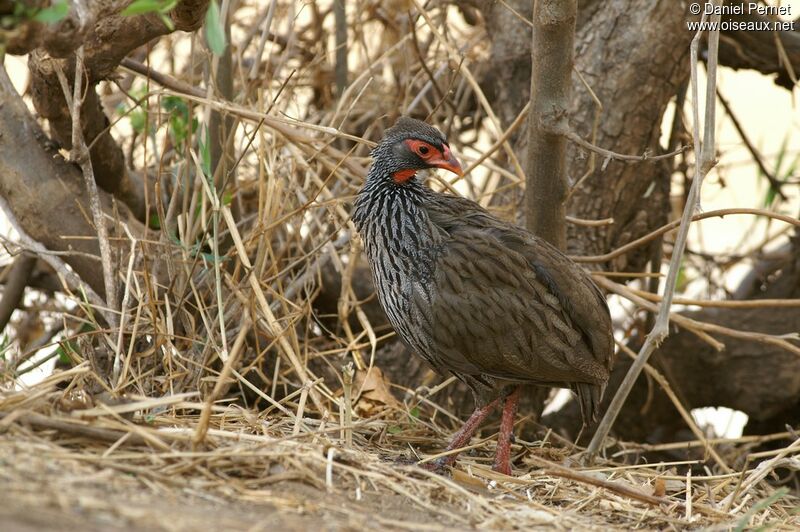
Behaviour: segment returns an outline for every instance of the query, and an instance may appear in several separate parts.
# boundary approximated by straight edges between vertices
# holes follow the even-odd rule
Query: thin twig
[[[76,51],[75,55],[76,59],[72,93],[70,94],[69,85],[66,77],[58,62],[54,62],[56,72],[70,110],[72,125],[72,142],[71,159],[79,164],[87,190],[93,220],[97,233],[103,270],[105,294],[108,307],[115,311],[119,310],[111,248],[109,241],[105,217],[101,204],[90,155],[83,133],[81,115],[83,99],[83,82],[85,74],[83,66],[84,50],[82,45]],[[117,317],[114,313],[107,315],[113,320],[108,324],[115,329],[117,325]]]
[[[636,155],[632,155],[622,154],[596,146],[582,138],[571,130],[564,133],[567,138],[582,147],[588,150],[596,153],[610,159],[631,163],[657,161],[671,158],[684,152],[689,148],[686,146],[682,146],[669,153],[657,155],[650,155],[646,153],[640,156]]]
[[[706,300],[676,297],[672,300],[675,304],[696,306],[710,308],[735,308],[739,309],[762,308],[795,308],[800,307],[800,299],[763,299],[741,300]],[[658,303],[663,299],[660,295],[649,292],[628,287],[631,292],[647,300]],[[620,276],[630,275],[620,271]]]

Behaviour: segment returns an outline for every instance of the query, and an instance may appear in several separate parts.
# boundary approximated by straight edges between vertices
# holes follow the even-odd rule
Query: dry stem
[[[701,146],[698,96],[697,65],[698,48],[701,32],[697,32],[691,44],[691,80],[693,95],[694,127],[695,174],[684,209],[678,234],[674,245],[667,279],[664,285],[664,293],[654,325],[619,388],[616,392],[587,449],[588,457],[591,461],[600,449],[635,382],[651,355],[669,333],[670,310],[677,282],[678,275],[692,216],[698,205],[701,185],[705,176],[716,163],[714,135],[716,125],[715,120],[717,57],[719,37],[719,28],[710,32],[707,63],[707,88],[704,128],[704,141]],[[720,15],[712,15],[712,22],[719,23]],[[719,5],[719,0],[714,0],[715,5]]]

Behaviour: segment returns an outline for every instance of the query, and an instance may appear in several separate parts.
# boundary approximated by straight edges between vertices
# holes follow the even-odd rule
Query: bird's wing
[[[562,307],[573,323],[583,334],[591,352],[597,361],[610,370],[614,353],[611,318],[605,297],[585,270],[547,242],[516,227],[498,231],[498,236],[506,246],[524,255],[529,264],[536,272],[538,277],[559,300]]]
[[[610,320],[605,300],[586,272],[547,243],[514,226],[499,221],[471,201],[447,195],[445,202],[435,204],[429,211],[431,221],[447,233],[443,249],[437,260],[435,286],[431,306],[433,345],[438,346],[437,355],[444,364],[455,368],[470,367],[495,377],[553,383],[576,381],[603,383],[608,377],[613,349]]]

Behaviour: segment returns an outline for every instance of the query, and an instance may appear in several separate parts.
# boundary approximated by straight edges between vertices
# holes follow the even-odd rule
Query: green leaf
[[[419,408],[415,406],[409,412],[409,416],[413,419],[419,419],[420,413],[420,412]]]
[[[397,434],[401,432],[402,432],[402,428],[399,426],[394,425],[388,427],[387,432],[390,434]]]
[[[59,342],[59,346],[55,352],[57,355],[59,361],[63,364],[69,366],[73,366],[74,360],[70,355],[70,353],[76,353],[78,348],[77,343],[71,340],[64,340],[66,341]]]
[[[6,352],[10,344],[8,335],[4,334],[0,338],[0,359],[5,360],[6,358]]]
[[[66,351],[63,347],[59,347],[56,351],[58,355],[59,362],[66,365],[71,365],[72,361]]]
[[[177,4],[177,0],[164,0],[166,1],[162,1],[162,4],[159,10],[160,13],[165,14],[166,14],[173,9],[174,9]]]
[[[206,179],[211,180],[211,156],[209,142],[207,142],[208,138],[208,131],[206,126],[204,133],[205,133],[198,142],[201,156],[201,167]]]
[[[219,8],[216,0],[212,0],[210,3],[206,13],[205,27],[206,31],[206,38],[208,46],[214,55],[218,56],[222,55],[226,46],[226,41],[224,29],[221,23]]]
[[[187,133],[187,129],[185,121],[179,116],[174,116],[169,119],[170,132],[173,142],[176,146],[180,146],[186,139]]]
[[[126,16],[132,16],[150,13],[156,13],[168,30],[174,30],[174,23],[167,15],[177,4],[177,0],[135,0],[120,13]]]
[[[777,153],[774,168],[774,175],[775,181],[783,183],[793,176],[800,160],[800,154],[788,163],[787,161],[788,166],[785,170],[783,167],[788,153],[788,144],[791,136],[788,133],[784,138]],[[771,207],[778,195],[778,188],[772,182],[768,182],[768,187],[763,202],[763,208]],[[759,168],[758,173],[758,178],[765,177]]]
[[[764,199],[762,208],[766,208],[770,207],[773,203],[777,195],[777,189],[770,183]]]
[[[784,138],[777,154],[775,165],[775,174],[778,175],[781,173],[781,168],[783,164],[783,161],[787,153],[787,149],[790,137],[788,133]]]
[[[688,282],[685,269],[685,263],[683,257],[681,259],[676,280],[676,292],[682,292]]]
[[[70,8],[69,3],[65,0],[54,0],[50,6],[39,11],[31,18],[36,21],[49,24],[55,23],[66,17]]]
[[[206,261],[211,264],[218,263],[222,264],[227,262],[231,258],[226,256],[220,257],[215,256],[212,252],[202,252],[198,254]]]
[[[189,122],[190,114],[188,105],[182,98],[174,96],[168,96],[163,99],[161,104],[162,108],[170,114],[169,122],[172,139],[176,146],[183,144],[189,133]],[[194,131],[195,120],[192,120],[192,131]]]
[[[169,31],[174,31],[175,27],[173,21],[166,14],[159,11],[158,14],[159,17],[162,22]]]
[[[182,116],[188,117],[189,109],[184,99],[178,96],[171,95],[169,96],[165,96],[161,101],[161,105],[164,110],[171,113],[174,112],[179,112]]]
[[[120,13],[124,16],[138,15],[155,12],[160,12],[164,3],[162,0],[136,0],[129,5]]]
[[[144,131],[147,119],[147,115],[145,111],[134,111],[129,114],[129,118],[132,129],[137,133],[141,135]]]

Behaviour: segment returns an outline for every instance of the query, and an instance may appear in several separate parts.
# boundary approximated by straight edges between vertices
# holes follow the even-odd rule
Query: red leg
[[[446,449],[446,451],[462,448],[472,437],[475,432],[485,419],[498,405],[499,398],[482,407],[477,408],[464,424],[455,434]],[[431,470],[437,470],[446,466],[452,465],[455,461],[458,453],[454,453],[425,464],[425,468]]]
[[[493,468],[496,471],[509,476],[511,475],[510,458],[511,448],[511,440],[513,436],[513,432],[514,418],[517,412],[519,397],[519,387],[516,387],[505,399],[496,450],[495,460]]]

